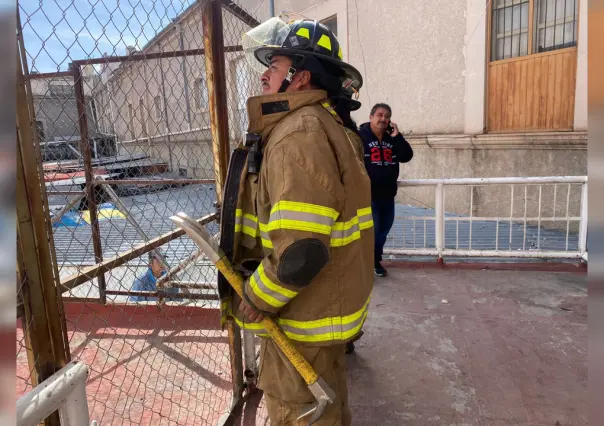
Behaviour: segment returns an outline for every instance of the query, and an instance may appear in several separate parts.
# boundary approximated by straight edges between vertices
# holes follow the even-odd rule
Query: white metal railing
[[[86,394],[86,383],[89,372],[87,365],[78,361],[72,361],[64,367],[26,394],[19,398],[16,405],[17,421],[18,426],[37,426],[52,413],[58,409],[61,419],[61,425],[73,426],[96,425],[96,422],[90,422]]]
[[[402,179],[398,181],[400,195],[406,197],[405,188],[434,188],[434,205],[417,201],[425,207],[398,205],[395,220],[384,251],[386,255],[415,255],[444,257],[451,256],[581,259],[587,261],[587,176],[562,176],[554,177],[472,178],[446,179]],[[475,209],[482,212],[489,203],[501,202],[501,197],[478,203],[474,200],[475,187],[497,187],[510,186],[509,206],[496,215],[474,215]],[[448,211],[445,204],[447,189],[453,187],[470,187],[467,214],[458,214]],[[543,199],[543,187],[553,187],[553,199]],[[517,192],[524,193],[524,203],[514,204]],[[536,188],[537,199],[533,200],[528,197],[528,188]],[[543,215],[543,209],[546,205],[551,207],[552,215]],[[571,192],[578,187],[577,195],[571,202]],[[528,204],[537,213],[528,215]],[[544,223],[557,223],[557,226],[543,227]],[[565,197],[558,197],[558,192],[566,192]],[[517,214],[518,209],[524,210],[524,214]],[[564,210],[564,214],[558,215],[558,210]],[[571,204],[575,212],[571,215]],[[424,192],[421,198],[426,199]]]

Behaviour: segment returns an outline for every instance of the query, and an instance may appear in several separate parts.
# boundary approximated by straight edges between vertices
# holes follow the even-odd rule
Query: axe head
[[[319,378],[316,382],[309,386],[309,389],[315,398],[317,402],[306,409],[297,419],[297,421],[311,414],[313,414],[306,425],[309,426],[317,422],[317,421],[323,414],[328,404],[332,404],[335,399],[335,393],[326,383],[323,378]]]

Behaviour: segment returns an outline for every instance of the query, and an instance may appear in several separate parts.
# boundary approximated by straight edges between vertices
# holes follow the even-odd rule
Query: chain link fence
[[[74,0],[70,3],[44,2],[19,2],[19,12],[28,68],[27,85],[33,106],[53,243],[52,248],[64,303],[67,338],[72,359],[83,360],[91,369],[87,390],[91,418],[103,424],[214,424],[231,407],[232,383],[227,333],[221,330],[215,268],[186,235],[176,229],[168,217],[182,211],[204,224],[218,237],[215,208],[227,164],[219,158],[220,149],[216,128],[228,121],[227,135],[229,150],[238,144],[247,128],[246,99],[260,91],[258,77],[247,64],[240,47],[241,35],[258,22],[246,11],[232,2],[221,2],[222,22],[217,24],[222,30],[224,58],[223,76],[207,54],[209,30],[204,32],[211,0],[171,2],[148,0],[134,2]],[[17,398],[32,388],[32,355],[21,323],[17,335]],[[226,116],[213,110],[219,97],[226,101]],[[226,93],[215,93],[219,79],[226,81]]]

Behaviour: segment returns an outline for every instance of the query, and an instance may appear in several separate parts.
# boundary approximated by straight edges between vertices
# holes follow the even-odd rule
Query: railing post
[[[588,213],[588,183],[586,182],[582,184],[581,202],[580,219],[579,246],[579,251],[582,256],[586,255],[587,249],[587,235]]]
[[[435,246],[437,251],[439,262],[442,258],[442,252],[444,249],[444,187],[443,183],[438,183],[435,189]]]

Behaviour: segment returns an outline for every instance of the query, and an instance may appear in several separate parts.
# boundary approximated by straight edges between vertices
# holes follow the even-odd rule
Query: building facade
[[[415,158],[401,169],[402,178],[490,177],[520,176],[585,175],[587,169],[587,0],[400,0],[395,2],[387,0],[362,1],[354,0],[274,0],[275,12],[289,11],[324,22],[334,30],[340,42],[345,60],[357,67],[365,77],[359,100],[364,104],[353,116],[359,124],[368,120],[370,107],[377,102],[387,102],[393,109],[393,119],[414,147]],[[211,150],[204,57],[189,57],[127,62],[116,69],[106,69],[103,75],[104,87],[98,98],[100,127],[117,135],[123,150],[150,149],[187,175],[209,177],[211,173]],[[259,91],[258,75],[251,71],[240,52],[226,53],[230,132],[234,143],[246,128],[245,99]],[[203,48],[201,9],[195,4],[165,28],[140,51],[145,53]],[[509,205],[509,190],[505,189],[488,196],[475,187],[476,214],[497,214],[502,205]],[[241,36],[250,26],[225,9],[223,18],[226,46],[239,45]],[[269,3],[261,0],[240,0],[237,4],[261,22],[269,17]],[[463,213],[469,198],[466,188],[452,189],[446,209]],[[399,195],[401,203],[415,199],[433,206],[433,195],[421,189],[408,189]],[[528,210],[539,208],[534,200]],[[529,199],[536,200],[536,193],[530,193]],[[566,196],[558,194],[561,203]]]
[[[364,85],[360,93],[361,109],[353,116],[360,123],[367,121],[371,105],[386,101],[393,109],[393,118],[414,148],[415,158],[401,168],[401,178],[438,178],[587,175],[587,0],[405,0],[391,1],[327,0],[323,1],[275,0],[275,11],[290,10],[335,26],[345,59],[359,69],[364,77]],[[474,188],[474,215],[509,215],[510,187],[499,190]],[[535,213],[541,208],[541,214],[559,214],[566,204],[566,195],[558,190],[556,203],[539,206],[537,188],[529,188],[527,211]],[[468,214],[470,196],[467,188],[451,188],[446,201],[446,210]],[[399,202],[415,204],[414,200],[434,206],[433,190],[408,188],[399,193]],[[260,0],[245,0],[246,8],[257,11],[259,20],[268,18],[268,5]],[[571,205],[577,205],[581,188],[571,188]],[[553,188],[544,186],[542,200],[553,200]],[[525,208],[518,202],[518,210]]]

